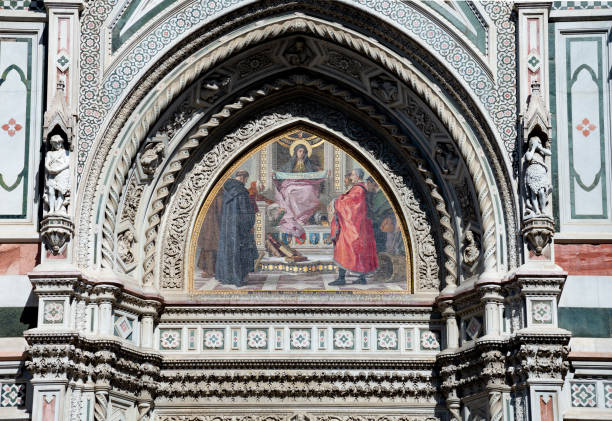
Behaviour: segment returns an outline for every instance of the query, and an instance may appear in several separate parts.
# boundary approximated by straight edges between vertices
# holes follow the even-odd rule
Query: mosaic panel
[[[254,328],[252,329],[247,329],[247,333],[246,341],[247,349],[252,350],[264,350],[268,348],[268,328]]]
[[[413,337],[414,333],[414,329],[410,328],[409,329],[405,329],[405,349],[408,350],[412,350],[414,347],[414,339]]]
[[[44,301],[43,320],[43,324],[62,324],[64,321],[64,301],[59,301],[52,300],[48,301]]]
[[[472,317],[468,323],[466,327],[466,333],[469,338],[473,340],[477,338],[480,333],[482,325],[481,321],[476,317]]]
[[[0,9],[15,10],[26,10],[43,12],[45,11],[44,2],[41,0],[0,0]]]
[[[31,91],[32,79],[32,60],[33,52],[32,39],[18,37],[3,33],[0,37],[0,98],[4,99],[0,103],[0,154],[3,158],[0,162],[0,219],[25,219],[28,213],[29,167],[31,140],[33,129],[30,121],[32,117],[30,109],[34,105]]]
[[[355,329],[339,328],[333,328],[333,350],[355,350]]]
[[[571,395],[571,402],[572,406],[577,407],[597,407],[597,400],[596,383],[572,383],[570,391]]]
[[[612,8],[612,1],[554,1],[552,5],[552,10],[589,10],[608,9]]]
[[[161,350],[181,351],[181,342],[182,330],[178,329],[160,329],[160,339],[159,346]]]
[[[552,301],[548,300],[534,300],[531,302],[532,322],[535,324],[553,324],[553,305]]]
[[[134,319],[126,317],[125,315],[114,315],[114,335],[126,340],[132,340],[132,336],[134,329]]]
[[[293,329],[293,327],[290,331],[290,349],[295,350],[307,350],[311,349],[312,344],[311,335],[311,329],[305,329],[299,328]]]
[[[25,405],[26,385],[19,383],[2,383],[0,391],[0,407],[21,407]]]
[[[440,334],[437,332],[421,329],[420,332],[420,344],[421,350],[426,351],[435,351],[440,350]]]
[[[566,38],[566,55],[567,122],[569,170],[571,219],[604,219],[608,217],[607,179],[605,157],[605,105],[604,100],[606,71],[603,67],[602,49],[605,41],[603,36],[583,36]]]
[[[225,329],[203,329],[203,349],[208,350],[223,350],[225,342]]]
[[[378,350],[399,350],[399,341],[400,341],[398,329],[376,329],[377,346]]]
[[[612,383],[603,383],[604,399],[604,406],[607,408],[612,408]]]

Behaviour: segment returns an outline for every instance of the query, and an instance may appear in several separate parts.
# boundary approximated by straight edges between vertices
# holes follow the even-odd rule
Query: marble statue
[[[49,213],[56,213],[67,214],[68,198],[70,191],[69,151],[65,149],[63,139],[60,135],[56,134],[49,139],[49,149],[46,154],[45,161],[45,179],[46,177],[44,200],[47,205]]]
[[[525,160],[526,168],[525,172],[526,198],[526,208],[535,216],[544,214],[547,206],[548,198],[551,188],[548,178],[548,168],[545,162],[545,157],[551,155],[551,151],[543,147],[539,137],[533,136],[529,138],[529,146],[525,156]]]

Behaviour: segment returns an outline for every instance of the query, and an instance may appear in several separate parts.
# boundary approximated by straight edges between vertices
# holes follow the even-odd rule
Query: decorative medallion
[[[215,350],[219,350],[224,348],[224,336],[225,332],[224,329],[203,329],[203,348],[209,350],[213,349]]]
[[[572,406],[577,407],[597,407],[596,394],[596,383],[571,383],[571,402]]]
[[[381,330],[377,329],[377,346],[379,350],[399,350],[399,340],[398,329],[383,329]]]
[[[266,349],[268,345],[268,334],[267,329],[247,329],[247,349],[258,350]]]
[[[420,333],[421,350],[440,350],[439,334],[437,332],[433,332],[428,330],[421,330]]]
[[[552,302],[549,300],[533,300],[532,303],[532,318],[534,324],[550,324],[553,322],[552,307]]]
[[[177,350],[177,351],[181,349],[181,330],[173,329],[160,329],[160,349],[163,350]]]
[[[23,127],[22,125],[18,124],[14,118],[10,118],[7,124],[5,124],[1,126],[2,130],[6,131],[10,137],[13,137],[16,133],[16,132],[20,131]]]
[[[62,324],[64,320],[64,301],[45,301],[44,308],[44,313],[43,322],[46,324]]]
[[[308,329],[290,329],[290,345],[291,349],[311,349],[311,331]]]
[[[334,349],[345,350],[351,350],[355,348],[354,333],[354,329],[333,329],[333,343]]]

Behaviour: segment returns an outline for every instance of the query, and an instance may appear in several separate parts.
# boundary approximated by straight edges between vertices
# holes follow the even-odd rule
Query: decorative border
[[[28,199],[28,192],[30,188],[29,182],[30,154],[31,111],[32,103],[31,91],[32,85],[32,38],[18,38],[10,37],[15,42],[23,42],[27,43],[27,68],[25,72],[15,64],[13,64],[4,69],[0,76],[0,86],[4,83],[9,72],[14,70],[18,73],[22,83],[25,85],[26,92],[25,129],[24,135],[25,139],[24,144],[24,166],[13,185],[8,185],[4,182],[2,174],[0,172],[0,187],[8,192],[12,191],[22,184],[22,210],[21,214],[10,214],[6,215],[0,214],[0,219],[23,219],[27,217],[29,200]],[[0,36],[4,35],[0,31]],[[0,48],[2,48],[1,42]]]
[[[106,76],[101,89],[97,86],[98,64],[101,57],[99,40],[102,24],[118,0],[98,0],[87,4],[82,19],[82,51],[84,59],[82,65],[80,125],[79,138],[84,139],[93,138],[99,131],[103,120],[110,109],[118,100],[131,81],[166,47],[185,32],[212,20],[222,12],[239,4],[239,0],[202,0],[163,21],[136,45],[123,55],[123,59]],[[504,127],[501,135],[509,153],[514,150],[515,124],[515,107],[510,106],[515,94],[515,70],[513,65],[514,51],[514,25],[509,18],[512,9],[510,4],[495,2],[484,2],[485,9],[496,25],[499,51],[495,52],[498,59],[497,65],[499,78],[497,87],[487,72],[477,60],[472,59],[466,50],[434,22],[404,3],[375,0],[353,0],[386,20],[391,20],[435,50],[457,73],[471,89],[484,107],[488,110],[495,123],[493,127]],[[91,145],[83,140],[79,145],[77,172],[79,180],[84,169]]]
[[[568,154],[570,175],[569,179],[571,215],[571,219],[608,219],[606,159],[605,140],[605,127],[604,114],[605,106],[604,101],[603,86],[602,39],[601,35],[598,37],[568,37],[566,40],[566,74],[568,137]],[[574,167],[574,154],[573,142],[574,124],[578,123],[573,119],[572,98],[572,87],[575,82],[578,75],[585,69],[589,72],[598,88],[599,120],[600,170],[591,186],[584,185]],[[575,206],[575,182],[586,192],[592,191],[601,181],[602,197],[602,214],[596,215],[580,215],[576,213]],[[585,41],[595,41],[597,45],[597,49],[598,55],[597,59],[599,67],[597,73],[585,64],[580,65],[572,74],[571,69],[571,45],[575,42],[582,42]]]

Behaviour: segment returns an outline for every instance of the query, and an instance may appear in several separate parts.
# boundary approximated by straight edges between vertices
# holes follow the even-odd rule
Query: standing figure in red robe
[[[363,181],[364,171],[359,168],[352,170],[350,177],[353,186],[344,194],[335,199],[333,203],[334,214],[331,225],[331,234],[334,245],[334,260],[339,267],[339,278],[329,284],[331,286],[346,285],[345,277],[347,270],[359,273],[359,277],[355,284],[366,284],[365,275],[376,270],[378,266],[376,246],[372,223],[367,214],[367,189]]]

